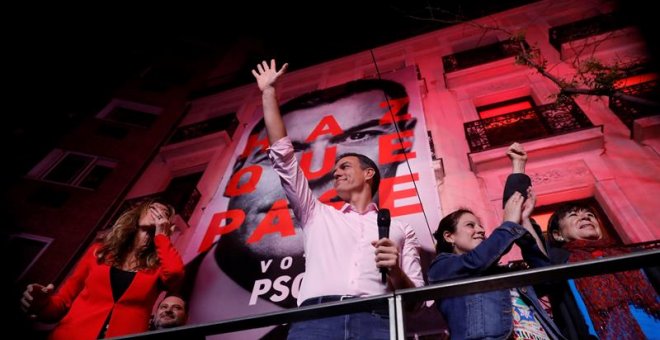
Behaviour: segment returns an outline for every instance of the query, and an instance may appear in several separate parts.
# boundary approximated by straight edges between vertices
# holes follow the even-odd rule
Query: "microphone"
[[[377,216],[377,223],[378,227],[379,239],[385,238],[389,238],[389,232],[391,220],[390,213],[389,209],[379,209]],[[387,268],[380,268],[382,283],[386,283]]]

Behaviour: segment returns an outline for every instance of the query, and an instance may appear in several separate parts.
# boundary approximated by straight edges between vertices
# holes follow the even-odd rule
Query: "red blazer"
[[[71,276],[65,280],[58,292],[52,296],[47,304],[39,314],[42,319],[56,321],[62,319],[50,335],[50,339],[88,340],[97,338],[108,315],[112,312],[105,337],[111,337],[147,331],[150,315],[154,304],[162,288],[168,288],[177,285],[183,277],[184,271],[182,259],[167,237],[159,234],[154,239],[157,254],[160,260],[160,267],[154,270],[142,270],[138,271],[129,287],[115,304],[110,281],[110,266],[98,263],[94,253],[100,245],[96,244],[89,249],[77,265]]]

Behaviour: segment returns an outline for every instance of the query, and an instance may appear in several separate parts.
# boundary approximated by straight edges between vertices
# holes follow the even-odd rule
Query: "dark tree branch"
[[[628,94],[625,93],[619,90],[614,90],[606,88],[578,88],[568,85],[567,82],[555,76],[547,71],[544,65],[542,65],[532,60],[531,55],[521,41],[520,43],[521,53],[519,56],[526,65],[533,68],[543,76],[550,80],[557,85],[562,93],[570,95],[583,95],[608,96],[620,99],[625,101],[650,107],[660,107],[660,103],[656,101]]]
[[[583,45],[580,50],[574,50],[575,58],[572,64],[578,70],[571,82],[565,80],[550,73],[547,68],[547,61],[540,56],[538,48],[526,48],[524,41],[524,35],[512,33],[502,27],[486,25],[477,21],[469,21],[456,14],[437,7],[426,6],[430,14],[428,18],[402,13],[409,18],[416,20],[436,22],[444,24],[463,24],[483,30],[482,39],[488,32],[497,31],[505,33],[514,41],[519,42],[520,52],[517,56],[518,62],[534,69],[559,87],[561,94],[568,95],[606,96],[637,104],[655,108],[660,107],[660,102],[625,93],[615,87],[611,80],[617,74],[608,72],[621,71],[616,67],[601,66],[597,60],[595,64],[588,60],[579,60],[588,45]],[[605,42],[612,35],[610,35],[595,42],[599,45]],[[595,49],[594,45],[589,45],[589,49]],[[583,70],[580,65],[588,65]],[[577,87],[578,83],[587,87]]]

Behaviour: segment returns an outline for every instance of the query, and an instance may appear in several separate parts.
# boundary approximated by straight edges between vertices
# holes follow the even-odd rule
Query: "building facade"
[[[550,76],[569,80],[593,57],[605,64],[638,69],[627,74],[615,86],[626,94],[653,99],[657,79],[644,39],[633,23],[620,16],[615,2],[540,1],[491,16],[453,26],[306,68],[290,70],[281,83],[281,102],[315,91],[331,88],[360,79],[373,79],[414,69],[414,86],[419,95],[420,110],[429,145],[417,137],[415,153],[429,152],[429,157],[418,156],[416,166],[432,175],[422,190],[410,185],[401,190],[430,191],[435,197],[423,203],[423,210],[435,211],[427,221],[430,230],[423,237],[428,244],[441,216],[460,207],[471,207],[491,232],[502,218],[502,189],[510,167],[504,151],[513,142],[522,142],[529,155],[527,167],[538,197],[537,210],[541,222],[559,204],[583,199],[600,209],[608,224],[608,233],[626,245],[660,240],[659,213],[654,197],[660,190],[660,117],[655,109],[604,95],[576,95],[570,100],[557,101],[560,88],[550,77],[515,61],[523,48],[537,48]],[[139,84],[127,86],[95,116],[53,150],[10,190],[17,232],[10,237],[27,255],[14,274],[18,283],[60,281],[97,231],[107,226],[122,208],[145,197],[162,196],[171,201],[178,209],[175,243],[187,263],[192,263],[221,236],[231,224],[231,216],[213,220],[217,211],[210,211],[230,182],[236,156],[244,152],[252,124],[260,116],[260,93],[254,84],[191,97],[189,91],[211,85],[222,71],[222,63],[215,70],[189,73],[191,81],[161,92],[139,90]],[[404,194],[392,198],[394,207],[407,206],[419,196]],[[280,230],[271,230],[266,237],[284,237]],[[287,283],[292,296],[296,282],[292,278]],[[191,321],[211,321],[192,314]],[[259,279],[247,291],[257,292]],[[392,140],[405,144],[404,135]],[[507,259],[518,260],[515,250]],[[261,311],[276,310],[266,306]]]

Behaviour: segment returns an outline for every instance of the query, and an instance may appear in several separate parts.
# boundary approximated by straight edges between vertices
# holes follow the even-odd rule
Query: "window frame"
[[[162,114],[162,108],[150,105],[133,102],[119,99],[112,99],[96,116],[97,119],[104,121],[131,127],[135,127],[145,129],[149,129],[153,124],[148,126],[137,124],[111,118],[112,111],[113,113],[116,108],[121,108],[129,110],[141,112],[145,114],[150,114],[155,116],[154,122]]]
[[[9,240],[10,244],[14,239],[20,238],[28,240],[40,242],[44,244],[42,248],[37,252],[33,258],[17,276],[14,281],[18,283],[39,259],[54,240],[53,238],[47,237],[26,233],[17,233],[9,235]]]
[[[94,155],[68,150],[58,149],[54,149],[27,174],[27,178],[35,179],[44,182],[90,190],[95,190],[99,187],[94,188],[81,185],[97,166],[103,166],[114,170],[117,166],[117,162],[113,160]],[[77,174],[68,181],[58,181],[46,178],[70,155],[75,155],[89,158],[90,161],[79,170]]]
[[[519,111],[526,110],[535,110],[537,105],[534,99],[531,95],[522,96],[509,99],[484,105],[476,106],[475,104],[475,109],[480,120],[482,120],[507,114]],[[517,110],[513,110],[505,111],[495,114],[486,114],[484,118],[484,112],[494,111],[499,109],[502,110],[506,108],[517,104],[529,104],[530,108],[522,108]]]

